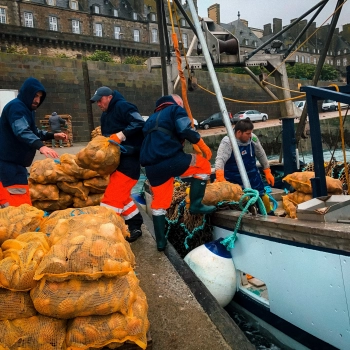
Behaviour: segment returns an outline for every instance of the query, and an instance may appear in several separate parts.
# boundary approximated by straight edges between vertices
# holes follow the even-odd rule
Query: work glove
[[[267,169],[263,169],[263,171],[265,175],[266,180],[269,185],[274,186],[275,179],[274,178],[274,177],[271,172],[270,168],[265,168]]]
[[[123,132],[118,132],[118,133],[110,135],[109,140],[113,141],[119,144],[122,144],[120,143],[126,140],[125,134],[124,136]]]
[[[210,160],[212,156],[212,153],[210,149],[205,143],[201,137],[200,140],[193,146],[198,146],[200,150],[203,154],[204,157],[208,160]]]
[[[217,170],[216,171],[216,181],[218,182],[222,182],[227,180],[224,177],[224,169],[219,169]]]

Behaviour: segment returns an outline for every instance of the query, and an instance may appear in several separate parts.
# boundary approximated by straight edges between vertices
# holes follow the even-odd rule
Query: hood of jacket
[[[43,85],[36,79],[32,77],[26,79],[19,91],[17,98],[23,102],[28,108],[30,110],[32,110],[31,106],[35,96],[37,92],[42,91],[43,93],[39,104],[38,107],[42,104],[45,99],[46,95],[46,91]]]
[[[121,93],[120,93],[116,90],[114,90],[112,96],[113,96],[110,102],[108,107],[107,112],[113,109],[116,103],[120,101],[125,101],[125,99]]]
[[[154,111],[155,112],[156,112],[165,108],[171,105],[177,105],[176,101],[175,101],[171,95],[165,95],[167,96],[163,96],[156,101],[156,107]]]

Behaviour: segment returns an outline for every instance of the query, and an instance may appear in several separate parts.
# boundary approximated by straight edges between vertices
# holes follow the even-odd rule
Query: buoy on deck
[[[222,238],[219,239],[200,246],[194,249],[185,256],[184,260],[196,275],[208,289],[222,307],[225,307],[232,299],[236,291],[236,271],[231,254],[220,242]]]

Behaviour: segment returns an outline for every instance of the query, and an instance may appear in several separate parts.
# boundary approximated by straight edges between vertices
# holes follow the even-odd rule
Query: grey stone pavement
[[[147,297],[149,307],[148,316],[150,323],[150,336],[152,340],[152,350],[224,350],[228,349],[251,350],[256,349],[225,311],[216,301],[206,288],[193,273],[186,264],[178,255],[174,248],[169,243],[164,254],[157,251],[155,242],[152,219],[143,211],[144,223],[142,229],[144,235],[130,245],[136,257],[136,267],[135,271],[140,281],[140,285]],[[65,153],[75,154],[88,143],[76,143],[72,147],[56,148],[57,153],[61,155]],[[34,161],[46,158],[38,152]]]

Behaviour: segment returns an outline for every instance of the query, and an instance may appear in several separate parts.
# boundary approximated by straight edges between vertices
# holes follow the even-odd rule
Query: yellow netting
[[[99,205],[102,199],[104,194],[102,193],[98,193],[96,194],[92,194],[88,196],[87,200],[81,200],[80,198],[76,197],[73,198],[73,207],[76,208],[92,206],[96,206]]]
[[[52,213],[48,216],[44,218],[42,222],[40,227],[40,231],[44,232],[50,235],[58,223],[62,219],[67,219],[78,216],[86,214],[94,214],[104,219],[106,224],[110,222],[121,229],[122,233],[124,237],[129,237],[130,234],[123,218],[116,214],[112,209],[102,206],[90,206],[92,207],[76,208],[74,209],[70,208],[63,210],[56,211]],[[55,244],[62,237],[56,229],[55,235],[50,237],[51,244]]]
[[[72,182],[76,181],[75,177],[68,175],[63,171],[61,166],[55,162],[52,158],[47,158],[42,160],[38,160],[33,163],[30,170],[30,178],[33,182],[42,184],[46,184],[50,183],[55,184],[59,181],[63,181]]]
[[[126,341],[136,343],[141,349],[146,349],[147,345],[147,332],[149,328],[149,322],[147,318],[147,313],[148,307],[145,295],[140,288],[138,288],[137,297],[131,308],[132,314],[127,317],[119,313],[115,313],[105,316],[76,317],[68,326],[66,340],[68,350],[79,349],[83,350],[93,348],[101,348],[107,346],[112,349],[119,347]]]
[[[286,197],[296,205],[307,201],[313,199],[312,194],[306,194],[300,191],[295,191],[295,192],[287,194]]]
[[[11,320],[21,318],[27,318],[36,315],[36,311],[33,304],[29,292],[12,291],[4,289],[0,289],[0,320]]]
[[[66,320],[60,320],[39,315],[27,318],[23,318],[10,321],[8,320],[4,321],[0,321],[0,350],[60,350],[65,349],[65,342]]]
[[[44,277],[51,281],[62,281],[73,278],[86,279],[93,280],[105,276],[111,277],[124,275],[131,271],[135,263],[135,258],[129,244],[124,238],[122,230],[111,222],[107,222],[106,218],[101,217],[91,214],[87,214],[67,219],[59,220],[50,237],[51,242],[56,242],[51,248],[49,252],[43,259],[36,271],[34,279],[38,280]]]
[[[240,185],[231,183],[227,181],[221,182],[216,182],[208,184],[206,188],[204,197],[202,201],[204,205],[216,205],[220,202],[225,201],[231,201],[238,202],[243,194],[243,191]]]
[[[59,199],[55,201],[48,201],[50,200],[44,201],[35,201],[32,203],[33,207],[50,212],[54,211],[59,210],[65,209],[73,204],[73,196],[69,194],[62,191],[60,191],[59,194]]]
[[[77,181],[75,182],[57,182],[57,184],[58,188],[62,190],[62,191],[78,198],[84,201],[88,199],[89,190],[88,188],[84,186],[82,181]]]
[[[76,162],[80,167],[93,170],[97,172],[101,175],[108,175],[115,171],[119,164],[120,158],[120,148],[117,146],[108,142],[108,138],[101,136],[96,136],[93,140],[89,142],[87,146],[78,152],[76,156]]]
[[[29,179],[29,191],[32,202],[39,200],[59,200],[59,191],[58,187],[54,184],[42,184],[36,183]]]
[[[86,180],[84,180],[84,186],[88,188],[91,194],[92,193],[104,193],[105,190],[109,182],[110,178],[110,177],[108,174],[107,176],[101,177],[97,177]]]
[[[48,239],[44,233],[38,232],[29,232],[21,235],[16,239],[9,239],[4,242],[1,247],[3,251],[3,258],[0,262],[0,287],[15,291],[27,291],[34,287],[36,283],[33,279],[35,271],[40,263],[45,254],[49,251],[50,247]]]
[[[64,154],[60,156],[60,162],[62,170],[67,174],[73,176],[77,179],[89,179],[95,177],[100,175],[95,171],[89,169],[85,169],[78,166],[76,162],[76,155],[68,154]]]
[[[2,244],[5,240],[15,238],[20,234],[30,231],[35,231],[40,225],[44,215],[44,211],[38,209],[33,207],[28,204],[24,204],[18,207],[13,207],[11,206],[0,210],[0,244]]]
[[[295,219],[296,217],[296,205],[286,196],[282,196],[282,198],[283,206],[287,214],[290,218]]]
[[[128,315],[132,312],[131,307],[136,298],[139,282],[132,270],[130,273],[125,276],[112,278],[102,277],[95,281],[86,281],[75,279],[62,282],[49,282],[44,278],[32,289],[30,293],[35,309],[42,315],[58,318],[69,319],[80,316],[101,315],[107,315],[115,312],[119,312],[124,315]]]
[[[290,174],[283,178],[283,180],[292,186],[296,190],[307,194],[311,194],[312,192],[311,182],[310,179],[315,177],[315,173],[310,171],[305,171],[303,172],[297,172]],[[343,190],[342,189],[342,184],[340,180],[334,179],[326,175],[327,192],[331,194],[342,194]]]

